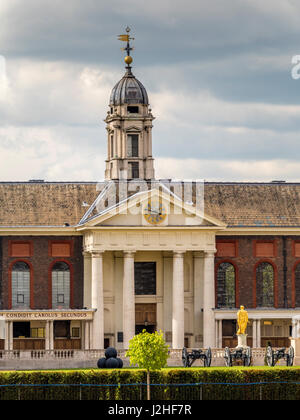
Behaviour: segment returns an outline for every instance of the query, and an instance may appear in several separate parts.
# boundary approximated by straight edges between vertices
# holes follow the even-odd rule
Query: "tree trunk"
[[[147,400],[149,401],[151,400],[150,387],[150,372],[151,371],[147,370]]]

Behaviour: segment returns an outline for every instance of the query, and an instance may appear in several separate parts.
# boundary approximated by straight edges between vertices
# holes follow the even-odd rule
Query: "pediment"
[[[84,228],[99,227],[136,227],[151,228],[166,227],[175,228],[190,227],[210,229],[223,229],[227,226],[222,222],[206,214],[203,208],[185,202],[164,186],[159,185],[155,188],[150,190],[135,193],[125,199],[112,204],[108,202],[108,198],[113,194],[108,192],[109,188],[107,189],[106,194],[102,192],[94,204],[94,208],[90,209],[80,223],[80,227]]]

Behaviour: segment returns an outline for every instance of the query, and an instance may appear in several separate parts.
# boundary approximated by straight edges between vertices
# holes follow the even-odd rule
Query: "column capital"
[[[206,258],[215,258],[215,254],[216,252],[215,250],[213,251],[205,251],[204,256]]]
[[[124,250],[123,252],[123,256],[126,258],[133,258],[136,252],[137,251],[131,250]]]
[[[180,251],[174,250],[173,253],[173,257],[179,258],[183,258],[185,253],[187,252],[185,251]]]
[[[102,258],[104,253],[104,251],[92,251],[91,253],[91,257],[94,258]]]
[[[193,253],[193,257],[196,258],[202,258],[202,260],[205,256],[205,255],[204,251],[194,251]]]
[[[91,258],[92,254],[91,252],[87,251],[83,251],[82,253],[83,257],[87,258]]]

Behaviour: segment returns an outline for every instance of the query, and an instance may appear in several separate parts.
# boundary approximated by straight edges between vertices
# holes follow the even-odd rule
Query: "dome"
[[[116,85],[112,91],[110,99],[110,106],[115,106],[127,104],[138,104],[149,105],[147,92],[145,88],[139,80],[138,81],[129,69],[124,76]]]

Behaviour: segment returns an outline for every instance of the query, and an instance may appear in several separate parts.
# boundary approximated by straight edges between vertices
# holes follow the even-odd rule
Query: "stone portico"
[[[156,309],[156,329],[163,331],[167,342],[175,349],[180,349],[186,344],[192,346],[215,347],[215,318],[214,314],[215,290],[214,267],[215,239],[216,232],[223,228],[221,224],[208,226],[203,220],[200,226],[186,227],[168,225],[164,227],[136,226],[127,226],[114,224],[113,219],[121,216],[113,216],[109,227],[106,219],[99,221],[100,216],[93,220],[93,227],[87,223],[81,229],[84,236],[85,307],[95,310],[93,325],[93,332],[96,348],[102,348],[106,334],[111,334],[110,343],[118,348],[128,348],[129,341],[136,332],[136,304],[154,304]],[[156,295],[135,295],[135,262],[152,262],[156,264]],[[186,217],[183,210],[182,218]],[[203,331],[203,322],[206,327]]]

